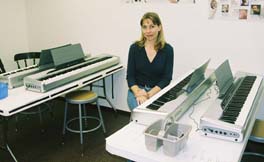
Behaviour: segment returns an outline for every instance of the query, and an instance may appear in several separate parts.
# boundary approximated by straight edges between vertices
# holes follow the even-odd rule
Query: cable
[[[212,87],[213,87],[217,95],[218,93],[219,95],[219,89],[216,82],[214,82]]]
[[[199,101],[199,100],[194,103],[193,105],[197,105],[211,98],[210,93],[211,95],[211,89],[209,89],[209,90],[206,94],[207,97]]]
[[[211,89],[209,89],[209,90],[206,94],[207,97],[199,101],[196,101],[191,108],[191,111],[189,115],[187,116],[195,123],[196,127],[196,130],[194,131],[198,131],[202,129],[199,129],[199,124],[192,116],[193,112],[194,114],[195,106],[211,98],[210,93],[211,95]]]
[[[198,131],[199,129],[199,124],[192,116],[192,115],[194,111],[194,106],[195,108],[194,104],[191,108],[191,113],[187,116],[195,123],[196,127],[195,131]]]

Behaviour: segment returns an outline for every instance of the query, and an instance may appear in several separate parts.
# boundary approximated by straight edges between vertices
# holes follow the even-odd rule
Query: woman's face
[[[143,20],[143,21],[141,29],[143,34],[143,35],[147,41],[154,41],[156,40],[160,30],[161,30],[161,26],[155,25],[153,23],[151,19],[147,19]]]

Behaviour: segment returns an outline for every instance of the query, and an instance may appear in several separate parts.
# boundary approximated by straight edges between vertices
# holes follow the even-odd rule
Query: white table
[[[4,146],[1,148],[8,151],[12,157],[14,161],[17,161],[8,144],[8,137],[7,139],[8,134],[7,130],[8,130],[8,118],[20,112],[24,111],[42,103],[46,102],[55,98],[86,86],[91,84],[108,76],[112,75],[112,77],[115,72],[116,73],[124,68],[122,64],[119,64],[91,75],[89,75],[81,79],[72,82],[44,93],[33,92],[31,91],[26,90],[24,86],[13,89],[8,90],[8,97],[4,99],[0,100],[0,117],[3,121],[3,132],[2,130],[3,136]],[[110,102],[107,97],[108,96],[104,96],[107,101]]]
[[[208,91],[195,103],[199,103],[187,111],[179,121],[183,123],[192,125],[192,130],[189,137],[186,147],[182,150],[175,157],[171,157],[164,155],[162,147],[156,152],[152,152],[147,150],[145,146],[145,142],[144,131],[148,126],[139,124],[133,121],[106,139],[106,150],[112,154],[119,156],[139,162],[238,162],[241,160],[246,144],[254,123],[257,110],[252,116],[250,121],[248,130],[245,134],[244,142],[238,143],[203,136],[199,133],[202,131],[196,131],[197,126],[190,116],[198,123],[201,117],[210,105],[215,98],[216,94],[213,87],[211,87],[210,99],[206,99],[207,97],[206,95]]]

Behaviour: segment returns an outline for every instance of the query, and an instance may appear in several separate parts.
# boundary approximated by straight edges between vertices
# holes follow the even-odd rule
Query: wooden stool
[[[98,103],[98,97],[96,93],[92,91],[84,90],[80,90],[69,93],[65,97],[66,101],[65,106],[64,119],[63,134],[63,138],[67,129],[69,132],[78,133],[80,134],[80,141],[81,145],[82,155],[83,156],[84,149],[83,144],[83,133],[86,133],[94,131],[102,127],[104,133],[106,133],[106,132],[102,115],[100,107]],[[93,103],[95,102],[96,103],[98,110],[99,114],[99,118],[97,117],[92,116],[88,116],[86,115],[85,104],[89,103]],[[78,117],[75,117],[68,120],[67,119],[68,104],[78,104],[79,112],[79,113]],[[96,127],[89,129],[83,130],[83,119],[87,120],[88,119],[92,119],[98,121],[98,125]],[[79,122],[79,129],[73,129],[69,127],[69,124],[75,121],[78,120]],[[84,115],[83,116],[82,109],[84,113]]]

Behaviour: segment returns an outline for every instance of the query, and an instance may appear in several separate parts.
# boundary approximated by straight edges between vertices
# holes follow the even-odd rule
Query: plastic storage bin
[[[169,127],[166,131],[165,135],[163,139],[163,151],[165,155],[171,156],[175,156],[178,152],[184,148],[187,142],[189,134],[191,130],[191,126],[189,125],[182,124],[178,123],[173,123],[173,124],[169,126]]]
[[[161,120],[159,120],[157,121],[152,124],[146,129],[144,133],[145,135],[145,144],[147,149],[151,151],[157,151],[159,147],[161,147],[163,143],[162,138],[158,138],[160,130],[161,130],[161,128],[163,121]]]
[[[9,84],[0,82],[0,99],[3,99],[7,97],[8,95],[8,85]]]
[[[192,127],[190,125],[182,124],[177,122],[171,123],[167,123],[164,134],[160,132],[164,122],[164,120],[158,120],[152,124],[146,129],[144,133],[145,135],[145,144],[147,149],[151,151],[157,151],[163,144],[163,150],[164,154],[169,156],[173,156],[177,155],[178,152],[183,149],[187,142],[188,138],[190,132]]]

